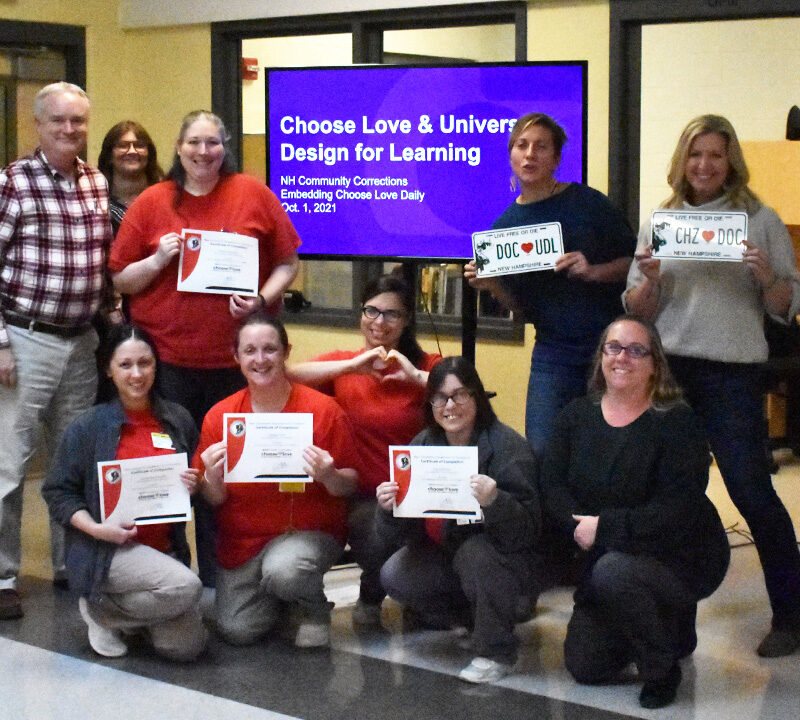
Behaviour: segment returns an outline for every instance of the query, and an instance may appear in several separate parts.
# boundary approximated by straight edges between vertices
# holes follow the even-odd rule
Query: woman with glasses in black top
[[[424,426],[423,408],[428,374],[441,359],[441,355],[424,353],[416,338],[415,303],[413,291],[403,279],[394,275],[383,275],[368,284],[361,298],[360,327],[365,346],[357,350],[338,350],[287,368],[287,374],[294,381],[304,383],[333,396],[349,418],[361,463],[358,493],[351,501],[348,519],[349,531],[348,542],[362,570],[360,597],[353,614],[355,624],[365,628],[380,626],[381,603],[385,595],[379,581],[380,567],[395,548],[383,548],[374,534],[375,488],[389,479],[389,445],[406,445]]]
[[[683,398],[669,371],[659,335],[653,326],[632,316],[623,316],[605,329],[595,354],[588,396],[571,402],[557,417],[543,460],[540,484],[546,510],[559,529],[583,554],[585,570],[576,590],[574,612],[568,626],[564,651],[566,668],[581,683],[612,682],[627,665],[635,662],[642,685],[640,704],[647,708],[663,707],[674,700],[682,675],[678,660],[694,651],[697,640],[695,632],[696,603],[717,589],[728,567],[729,547],[719,515],[705,493],[708,482],[708,445],[703,428]]]

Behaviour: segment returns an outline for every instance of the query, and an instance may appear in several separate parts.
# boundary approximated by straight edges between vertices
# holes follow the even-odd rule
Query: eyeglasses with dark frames
[[[635,359],[642,359],[652,355],[652,351],[644,345],[640,343],[632,343],[626,346],[614,341],[610,341],[603,344],[602,349],[603,354],[610,356],[619,356],[624,350],[629,357]]]
[[[115,142],[113,146],[115,150],[122,151],[127,151],[129,147],[133,147],[137,151],[143,151],[147,149],[147,143],[143,141],[139,140],[133,141],[120,141]]]
[[[402,311],[391,309],[383,310],[371,305],[364,305],[361,310],[363,315],[370,320],[374,320],[381,316],[382,316],[385,322],[392,324],[398,323],[405,317],[405,313]]]
[[[447,401],[451,400],[457,405],[464,405],[474,396],[471,390],[462,387],[460,388],[450,395],[439,392],[436,393],[431,396],[430,401],[431,406],[435,408],[441,408],[447,405]]]

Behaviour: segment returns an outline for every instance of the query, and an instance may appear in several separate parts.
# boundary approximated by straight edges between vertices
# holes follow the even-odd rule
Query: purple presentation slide
[[[565,128],[568,138],[557,175],[561,181],[585,181],[586,62],[573,63],[418,67],[395,66],[310,69],[266,69],[269,184],[283,204],[303,240],[300,253],[305,256],[459,259],[472,257],[471,233],[490,229],[492,222],[517,195],[511,191],[507,144],[513,121],[527,112],[547,112]]]

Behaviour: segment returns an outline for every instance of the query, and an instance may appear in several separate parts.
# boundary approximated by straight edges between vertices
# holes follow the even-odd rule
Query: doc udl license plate
[[[744,241],[747,240],[748,217],[746,212],[722,212],[718,213],[673,211],[654,211],[651,217],[651,241],[653,249],[653,257],[682,259],[703,260],[741,261],[745,250]]]
[[[500,230],[493,230],[473,233],[472,238],[475,263],[478,277],[487,277],[550,269],[554,268],[558,258],[564,254],[561,223],[551,222]]]

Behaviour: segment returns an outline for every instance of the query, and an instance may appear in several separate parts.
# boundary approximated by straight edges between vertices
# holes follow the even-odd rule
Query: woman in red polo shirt
[[[85,412],[67,429],[42,491],[52,517],[66,527],[66,564],[70,589],[79,594],[79,610],[88,627],[89,644],[101,656],[118,657],[128,653],[123,631],[142,630],[160,655],[177,660],[192,660],[204,649],[206,638],[198,607],[202,587],[199,579],[187,566],[190,558],[183,523],[140,525],[102,520],[98,482],[97,462],[130,459],[183,452],[192,455],[198,434],[188,411],[159,397],[152,391],[157,374],[157,356],[152,339],[135,326],[115,326],[108,335],[107,370],[118,396]],[[196,486],[196,470],[185,470],[181,479],[191,492]]]
[[[194,463],[204,474],[203,495],[216,510],[217,532],[217,573],[216,606],[218,631],[231,644],[253,643],[280,623],[282,606],[288,603],[290,627],[296,626],[294,641],[298,647],[316,647],[328,645],[332,604],[327,601],[323,587],[323,576],[341,554],[347,534],[345,497],[354,492],[358,479],[352,459],[353,443],[346,416],[333,399],[313,389],[289,382],[284,367],[291,348],[282,322],[259,311],[245,319],[236,338],[234,355],[248,386],[213,406],[205,417]],[[298,488],[269,482],[225,483],[223,476],[227,452],[223,431],[224,413],[313,413],[313,444],[304,450],[305,470],[314,480]]]
[[[363,349],[334,351],[289,368],[291,379],[313,386],[334,397],[350,419],[359,459],[360,480],[357,494],[350,500],[348,518],[349,533],[348,541],[362,570],[359,600],[353,612],[354,623],[365,628],[379,625],[381,603],[386,594],[380,583],[380,567],[397,548],[386,546],[373,530],[376,506],[375,491],[380,484],[389,480],[389,445],[407,445],[423,428],[426,385],[429,372],[441,359],[441,355],[424,353],[416,338],[414,293],[403,279],[394,275],[384,275],[368,284],[363,292],[360,327],[364,340]]]

